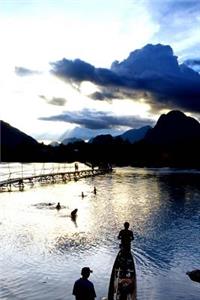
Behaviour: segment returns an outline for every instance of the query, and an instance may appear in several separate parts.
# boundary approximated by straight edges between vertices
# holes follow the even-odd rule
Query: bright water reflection
[[[1,284],[0,299],[61,300],[68,300],[73,299],[71,292],[74,281],[79,277],[81,267],[89,265],[94,271],[91,278],[95,285],[98,299],[106,295],[112,266],[118,250],[118,242],[116,237],[125,220],[130,222],[135,234],[135,240],[133,246],[135,256],[138,285],[138,300],[169,300],[199,300],[200,286],[192,281],[185,275],[186,271],[200,267],[199,234],[200,224],[199,220],[200,212],[200,174],[196,172],[181,171],[165,169],[143,169],[124,168],[115,170],[112,174],[83,179],[76,182],[28,189],[24,192],[0,193],[0,238],[1,242],[0,259],[0,278]],[[74,208],[78,208],[78,216],[76,222],[71,221],[70,213]],[[59,200],[63,208],[59,212],[54,207]],[[97,196],[92,192],[95,185],[97,189]],[[86,196],[81,198],[82,190]]]

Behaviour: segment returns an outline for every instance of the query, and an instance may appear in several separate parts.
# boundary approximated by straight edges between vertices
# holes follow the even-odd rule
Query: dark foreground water
[[[186,271],[200,267],[200,173],[193,171],[181,171],[166,169],[150,169],[118,168],[111,174],[83,179],[76,182],[28,189],[23,192],[0,193],[0,300],[69,300],[74,298],[71,294],[74,281],[80,277],[80,269],[84,266],[89,266],[94,271],[90,278],[94,283],[98,300],[107,295],[109,280],[112,267],[119,248],[117,237],[118,231],[122,228],[124,221],[129,221],[134,232],[135,238],[133,245],[137,276],[138,294],[138,300],[200,300],[200,284],[192,281],[185,275]],[[78,215],[76,223],[71,220],[70,211],[78,207]],[[59,200],[63,208],[58,212],[54,207]],[[94,185],[97,189],[97,195],[93,194]],[[85,197],[80,197],[83,190]],[[48,203],[54,204],[49,207]]]

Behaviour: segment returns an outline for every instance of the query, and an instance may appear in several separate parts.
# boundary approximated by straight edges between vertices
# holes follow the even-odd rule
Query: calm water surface
[[[94,271],[90,278],[94,283],[98,300],[107,295],[109,280],[112,266],[119,249],[117,237],[119,231],[123,226],[124,221],[129,221],[134,232],[135,238],[132,248],[134,252],[136,266],[138,290],[138,300],[200,300],[200,284],[191,281],[186,275],[186,271],[200,267],[200,173],[196,171],[161,169],[116,168],[113,173],[80,180],[76,182],[72,181],[65,184],[59,184],[29,188],[22,192],[17,191],[0,193],[0,299],[5,300],[17,299],[24,300],[70,300],[75,298],[71,295],[74,281],[80,277],[80,269],[84,266],[89,266]],[[78,207],[78,214],[76,223],[71,220],[69,212]],[[54,208],[59,200],[63,208],[59,211]],[[97,189],[97,195],[93,194],[94,185]],[[83,190],[85,197],[80,197]]]

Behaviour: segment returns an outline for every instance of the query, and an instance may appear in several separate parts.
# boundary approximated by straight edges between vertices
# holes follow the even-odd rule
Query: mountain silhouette
[[[186,116],[183,112],[177,110],[173,110],[166,114],[162,114],[158,120],[154,128],[148,131],[145,139],[148,143],[160,145],[164,145],[177,144],[185,142],[189,143],[190,142],[196,140],[200,140],[200,123],[195,119],[191,117]]]
[[[63,143],[64,140],[73,138],[78,139],[76,138],[83,140],[88,141],[98,135],[103,135],[110,134],[110,133],[109,129],[93,129],[82,127],[74,127],[76,128],[65,131],[59,138],[59,141]],[[116,136],[122,133],[122,131],[115,129],[117,130],[112,129],[112,134]]]
[[[30,159],[35,155],[33,154],[39,146],[39,144],[35,139],[16,128],[5,122],[1,120],[0,123],[0,129],[1,137],[0,141],[1,145],[1,160],[4,161],[15,161],[19,159],[23,161],[24,160],[28,160]]]
[[[109,134],[106,134],[102,135],[98,135],[95,137],[89,140],[89,143],[99,145],[108,145],[113,143],[114,139],[115,138],[111,135]]]
[[[153,129],[148,126],[136,130],[134,129],[126,131],[122,135],[114,136],[107,134],[95,136],[88,142],[75,140],[67,145],[61,144],[56,147],[49,145],[40,144],[36,140],[5,122],[1,120],[1,160],[5,162],[13,161],[24,162],[32,162],[36,161],[45,162],[71,162],[75,161],[88,162],[94,165],[100,165],[109,163],[120,166],[153,166],[160,167],[164,166],[175,167],[185,167],[200,168],[200,162],[199,156],[200,150],[200,124],[196,119],[187,116],[180,111],[174,110],[166,114],[161,115]]]
[[[147,133],[152,127],[150,126],[143,126],[143,127],[136,129],[131,129],[118,136],[118,138],[119,136],[122,140],[127,141],[131,143],[134,143],[141,140],[145,137]]]
[[[108,144],[112,143],[116,141],[122,141],[127,142],[132,144],[141,140],[145,137],[147,133],[152,127],[148,125],[137,129],[131,129],[127,131],[126,131],[122,134],[121,135],[113,136],[109,134],[104,134],[98,135],[94,137],[89,140],[89,143],[98,144]]]
[[[21,144],[25,144],[34,145],[38,144],[38,143],[35,139],[28,135],[16,128],[5,122],[1,120],[0,122],[1,138],[1,144],[10,147],[15,147]]]
[[[83,142],[83,140],[79,138],[73,137],[75,138],[66,138],[60,142],[65,145],[72,143],[79,142]]]

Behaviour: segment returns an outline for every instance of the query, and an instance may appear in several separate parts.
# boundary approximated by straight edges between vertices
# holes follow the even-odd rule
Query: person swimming
[[[77,213],[78,209],[74,209],[71,213],[71,218],[74,219],[77,217]]]
[[[59,201],[56,206],[57,211],[58,210],[61,209],[61,206]]]

